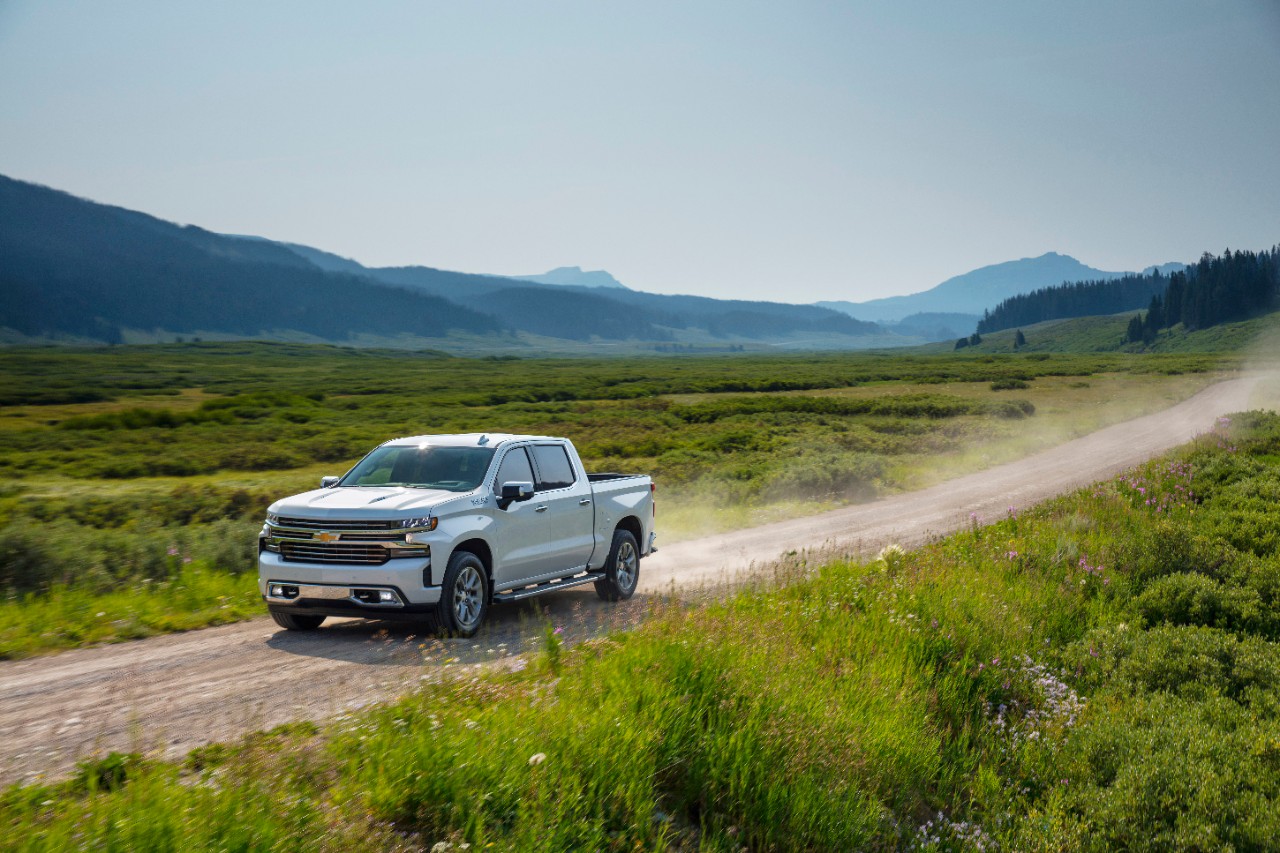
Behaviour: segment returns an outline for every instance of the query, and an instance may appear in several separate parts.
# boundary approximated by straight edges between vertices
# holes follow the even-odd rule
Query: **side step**
[[[557,590],[573,587],[587,583],[596,582],[605,578],[605,572],[588,572],[584,574],[543,582],[538,584],[504,592],[495,593],[493,599],[497,602],[508,602],[517,601]]]

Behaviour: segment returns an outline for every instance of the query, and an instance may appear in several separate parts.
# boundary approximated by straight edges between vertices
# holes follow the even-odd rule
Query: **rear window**
[[[536,445],[532,448],[534,459],[538,470],[537,491],[543,491],[569,487],[575,482],[573,469],[565,449],[562,445]]]

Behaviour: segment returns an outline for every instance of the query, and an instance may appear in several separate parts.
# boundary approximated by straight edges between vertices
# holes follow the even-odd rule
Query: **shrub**
[[[880,457],[867,454],[828,454],[808,453],[792,460],[769,479],[765,486],[775,497],[801,499],[839,499],[862,500],[873,498],[877,494],[878,484],[885,476],[885,463]]]
[[[1235,631],[1256,630],[1261,620],[1262,603],[1258,591],[1243,587],[1228,586],[1197,572],[1170,575],[1157,579],[1138,596],[1135,606],[1148,625],[1162,624],[1215,627]]]
[[[1280,775],[1274,771],[1280,759],[1280,724],[1273,718],[1261,719],[1225,697],[1210,697],[1198,702],[1166,693],[1121,699],[1101,697],[1092,702],[1086,725],[1069,737],[1059,755],[1050,754],[1057,745],[1043,747],[1041,768],[1047,814],[1021,823],[1018,841],[1010,849],[1185,850],[1270,849],[1280,834]]]
[[[29,526],[12,523],[0,529],[0,587],[15,593],[23,593],[45,589],[58,576],[57,560],[45,537]]]

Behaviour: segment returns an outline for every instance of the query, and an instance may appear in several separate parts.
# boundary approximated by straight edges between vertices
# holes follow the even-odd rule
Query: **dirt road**
[[[0,664],[0,783],[61,777],[81,758],[114,750],[178,756],[199,745],[298,719],[318,719],[393,697],[421,683],[435,681],[463,667],[506,661],[539,644],[545,618],[564,627],[567,641],[640,620],[653,596],[702,588],[766,566],[787,552],[870,554],[890,541],[909,546],[969,524],[972,514],[989,519],[1114,474],[1211,428],[1217,415],[1248,408],[1253,379],[1237,379],[1214,385],[1169,410],[1108,428],[1034,456],[920,491],[813,516],[667,546],[643,562],[640,593],[624,605],[602,605],[588,586],[490,610],[490,624],[475,641],[437,640],[393,624],[355,620],[332,621],[315,634],[286,633],[265,618],[240,624]]]

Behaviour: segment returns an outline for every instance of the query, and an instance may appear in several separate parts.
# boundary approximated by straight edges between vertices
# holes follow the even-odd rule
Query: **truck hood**
[[[273,504],[268,511],[273,514],[318,519],[360,519],[383,520],[424,513],[440,505],[466,495],[445,490],[396,487],[336,487],[310,491],[283,499]]]

